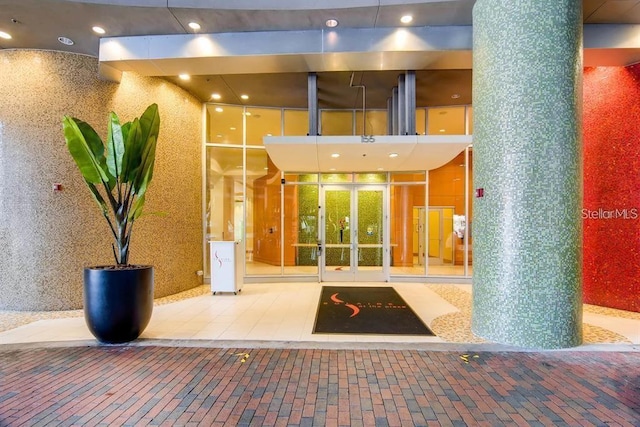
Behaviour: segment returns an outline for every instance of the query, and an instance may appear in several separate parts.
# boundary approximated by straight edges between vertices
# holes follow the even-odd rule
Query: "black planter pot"
[[[84,308],[85,320],[89,329],[99,342],[112,344],[128,342],[136,339],[144,331],[150,320],[153,308],[154,271],[152,266],[130,266],[126,268],[116,268],[112,266],[100,266],[84,268]]]

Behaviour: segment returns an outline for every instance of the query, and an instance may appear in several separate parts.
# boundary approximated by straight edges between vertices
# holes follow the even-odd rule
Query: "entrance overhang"
[[[432,170],[442,166],[450,161],[472,144],[472,135],[441,135],[427,136],[421,135],[399,136],[378,135],[374,136],[318,136],[264,137],[263,142],[269,157],[281,171],[302,172],[365,172],[388,171],[411,171]]]

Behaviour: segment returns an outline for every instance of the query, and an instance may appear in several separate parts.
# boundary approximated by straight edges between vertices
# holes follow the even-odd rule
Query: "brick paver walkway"
[[[48,348],[13,350],[0,349],[0,426],[185,425],[295,425],[408,426],[413,425],[494,426],[505,425],[640,426],[640,352],[486,352],[462,354],[458,352],[379,350],[224,349],[176,347],[111,346],[107,347]]]

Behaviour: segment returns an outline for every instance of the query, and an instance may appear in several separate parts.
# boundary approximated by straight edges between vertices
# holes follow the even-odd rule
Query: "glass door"
[[[321,250],[321,281],[383,281],[388,280],[389,255],[386,222],[386,186],[343,186],[327,185],[322,187],[321,207],[322,225],[322,234],[320,244]]]

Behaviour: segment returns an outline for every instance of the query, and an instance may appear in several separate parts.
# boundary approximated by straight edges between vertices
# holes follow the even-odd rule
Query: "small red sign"
[[[484,188],[477,188],[476,191],[476,198],[480,198],[484,197]]]

